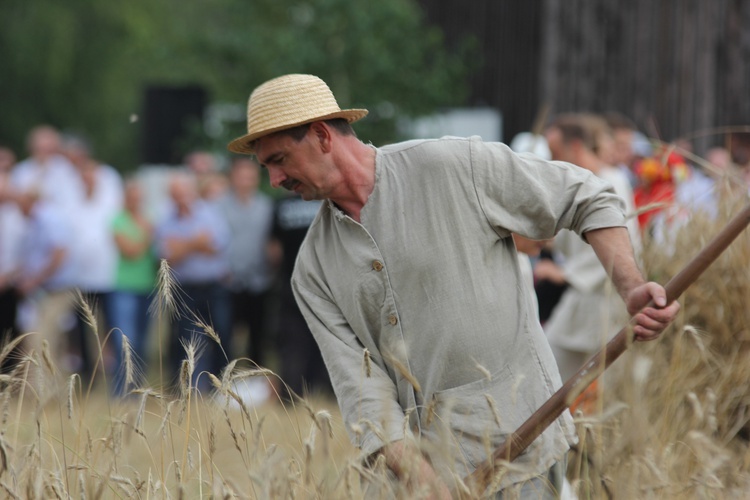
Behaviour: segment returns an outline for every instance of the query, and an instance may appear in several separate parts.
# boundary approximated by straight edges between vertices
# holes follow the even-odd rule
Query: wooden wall
[[[503,138],[509,142],[517,132],[531,129],[539,104],[539,61],[541,46],[541,0],[419,0],[429,21],[439,26],[445,34],[448,46],[460,44],[467,37],[472,37],[478,44],[479,56],[477,60],[467,62],[468,67],[476,69],[470,80],[470,92],[468,105],[494,107],[501,111],[503,118]]]
[[[544,0],[542,23],[543,40],[540,61],[540,101],[549,103],[556,112],[580,110],[595,111],[617,110],[631,117],[647,134],[669,140],[685,136],[692,137],[697,152],[724,141],[723,135],[706,135],[706,130],[721,126],[750,124],[750,2],[741,0],[632,0],[628,3],[617,0]]]
[[[474,36],[481,46],[481,67],[472,75],[469,105],[487,105],[499,108],[504,118],[504,138],[509,141],[515,133],[530,128],[538,111],[547,103],[554,112],[577,111],[618,111],[630,117],[648,134],[670,140],[721,126],[750,124],[750,0],[445,0],[419,0],[429,20],[442,28],[449,44],[457,44],[466,36]],[[697,152],[723,141],[724,137],[705,134],[694,141]]]

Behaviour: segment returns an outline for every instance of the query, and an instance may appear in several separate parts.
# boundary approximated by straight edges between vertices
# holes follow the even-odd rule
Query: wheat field
[[[183,364],[176,394],[165,390],[160,377],[153,385],[132,365],[128,368],[129,396],[120,399],[109,397],[103,384],[91,386],[76,375],[63,376],[47,351],[23,356],[12,373],[0,375],[0,496],[11,498],[358,498],[427,497],[429,493],[393,483],[381,460],[366,468],[348,439],[335,402],[325,398],[300,398],[282,404],[276,396],[257,406],[236,392],[238,385],[250,379],[270,380],[276,388],[283,383],[269,370],[252,366],[245,360],[231,361],[223,374],[208,375],[216,391],[208,398],[190,386],[196,346],[186,346],[189,355]],[[750,233],[745,232],[681,298],[682,309],[676,322],[655,342],[635,344],[602,378],[593,411],[574,413],[580,443],[569,454],[567,477],[577,498],[744,498],[750,494],[750,389]],[[642,260],[649,278],[664,283],[690,259],[747,200],[746,194],[727,196],[718,221],[695,216],[675,232],[669,244],[646,241]],[[161,314],[169,314],[171,296],[168,270],[162,269]],[[0,355],[7,357],[15,344],[8,344]]]

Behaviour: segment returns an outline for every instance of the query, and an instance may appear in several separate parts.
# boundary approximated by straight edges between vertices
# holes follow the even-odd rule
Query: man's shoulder
[[[446,150],[461,150],[469,147],[472,141],[482,140],[477,137],[467,137],[446,136],[432,139],[417,139],[409,140],[380,147],[381,153],[386,155],[413,152],[428,152]]]

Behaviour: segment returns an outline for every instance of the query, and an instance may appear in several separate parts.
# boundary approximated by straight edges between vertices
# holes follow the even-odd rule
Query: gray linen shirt
[[[322,352],[352,441],[367,455],[386,444],[416,432],[434,464],[443,463],[460,476],[473,470],[483,459],[562,385],[552,354],[532,307],[529,286],[522,278],[511,231],[535,239],[549,239],[564,227],[579,232],[625,224],[621,202],[608,184],[576,166],[515,154],[502,143],[484,143],[478,138],[445,138],[407,142],[377,149],[374,189],[362,210],[359,224],[330,202],[324,203],[299,253],[292,282],[296,298]],[[542,473],[563,456],[575,438],[567,411],[516,461],[499,486],[504,486]],[[364,362],[364,348],[369,352],[370,363]]]

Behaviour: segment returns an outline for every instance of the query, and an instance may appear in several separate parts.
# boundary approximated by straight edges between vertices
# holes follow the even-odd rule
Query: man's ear
[[[329,126],[322,122],[313,122],[310,127],[310,130],[313,134],[313,138],[320,147],[322,152],[327,153],[331,151],[332,132]]]

